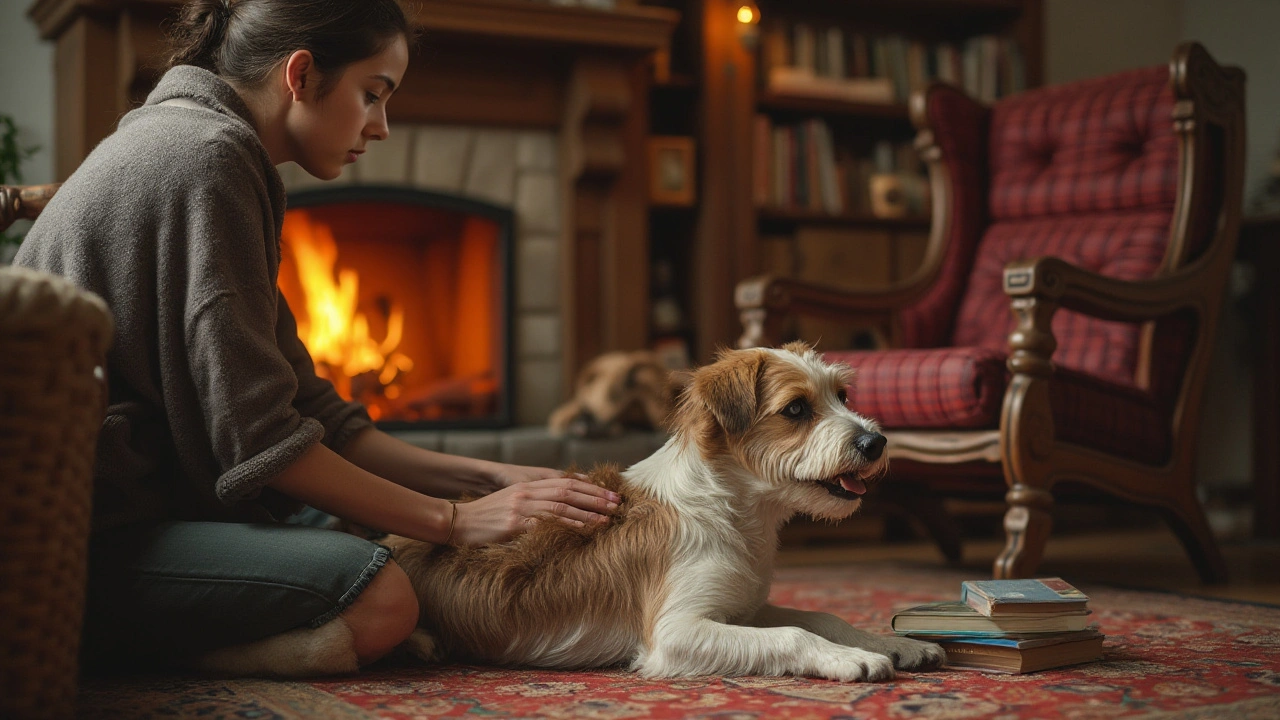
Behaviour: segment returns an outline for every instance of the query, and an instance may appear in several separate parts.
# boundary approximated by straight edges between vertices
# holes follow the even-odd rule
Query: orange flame
[[[282,235],[287,246],[291,249],[304,296],[305,319],[298,317],[298,334],[316,364],[318,373],[329,378],[343,397],[352,400],[352,380],[366,374],[376,377],[378,385],[373,394],[393,399],[400,394],[400,388],[395,384],[400,375],[413,369],[413,360],[397,350],[403,336],[404,312],[401,306],[393,304],[388,312],[386,336],[379,342],[370,337],[368,317],[357,309],[359,279],[357,271],[347,268],[338,269],[335,282],[335,268],[337,261],[337,244],[330,227],[312,220],[308,214],[296,210],[286,214]],[[382,414],[379,405],[370,398],[362,397],[375,419]]]

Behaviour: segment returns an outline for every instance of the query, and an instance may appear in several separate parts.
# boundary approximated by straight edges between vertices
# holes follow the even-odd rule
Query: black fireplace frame
[[[380,429],[393,431],[414,430],[500,429],[510,427],[514,424],[513,408],[515,391],[514,374],[514,243],[515,215],[512,209],[472,198],[397,185],[366,184],[302,189],[287,193],[287,209],[311,207],[350,202],[384,202],[414,205],[475,216],[494,222],[497,226],[497,253],[500,273],[499,286],[502,296],[499,300],[502,317],[494,331],[500,333],[502,367],[500,373],[502,388],[496,403],[495,413],[482,418],[411,421],[393,420],[375,422]]]

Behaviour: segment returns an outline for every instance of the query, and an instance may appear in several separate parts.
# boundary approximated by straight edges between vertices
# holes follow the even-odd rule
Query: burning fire
[[[337,243],[328,225],[312,221],[309,215],[295,210],[286,214],[282,234],[293,255],[304,296],[305,316],[298,319],[299,336],[313,358],[318,374],[329,379],[344,398],[364,401],[375,420],[382,415],[383,398],[393,400],[400,395],[399,377],[413,369],[413,360],[397,350],[403,336],[404,312],[401,306],[392,303],[386,311],[386,335],[380,342],[371,338],[368,317],[357,309],[359,274],[350,268],[338,268],[336,275]]]

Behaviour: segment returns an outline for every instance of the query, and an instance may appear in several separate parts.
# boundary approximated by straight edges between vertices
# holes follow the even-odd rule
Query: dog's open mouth
[[[860,499],[867,491],[867,485],[863,478],[855,473],[842,473],[829,480],[814,481],[828,491],[831,495],[845,499],[852,500]]]

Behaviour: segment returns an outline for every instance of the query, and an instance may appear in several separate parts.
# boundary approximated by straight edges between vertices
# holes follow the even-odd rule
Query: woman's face
[[[398,37],[378,54],[347,66],[338,81],[323,98],[317,100],[311,93],[301,112],[292,114],[289,122],[295,162],[310,174],[325,181],[338,177],[345,165],[356,161],[371,140],[384,140],[388,135],[386,112],[387,101],[402,80],[408,64],[408,47],[404,37]],[[306,81],[313,89],[319,82],[319,76]]]

